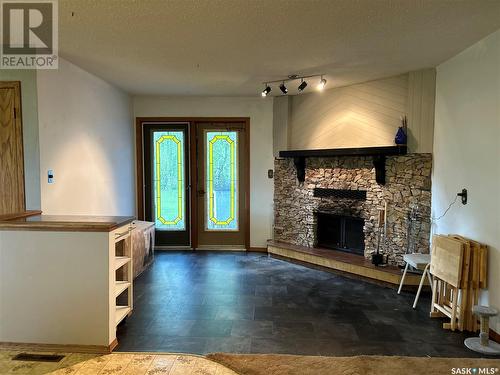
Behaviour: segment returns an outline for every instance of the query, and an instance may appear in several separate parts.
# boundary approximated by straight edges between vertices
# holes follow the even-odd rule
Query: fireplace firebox
[[[317,211],[316,214],[317,223],[316,230],[316,246],[323,247],[352,253],[360,255],[364,255],[365,242],[364,229],[364,219],[357,217],[338,215],[327,212]]]

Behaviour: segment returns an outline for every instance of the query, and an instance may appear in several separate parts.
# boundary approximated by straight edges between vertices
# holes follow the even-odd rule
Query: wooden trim
[[[268,241],[268,252],[273,255],[277,255],[286,258],[321,266],[335,270],[365,277],[392,284],[399,285],[401,280],[402,274],[400,269],[394,266],[378,267],[373,265],[363,257],[333,250],[310,248],[273,241]],[[405,281],[405,286],[412,285],[412,286],[419,285],[421,279],[421,275],[411,275],[407,274]],[[428,286],[428,281],[424,279],[424,285]]]
[[[18,200],[19,207],[15,210],[18,212],[25,211],[26,207],[26,200],[24,166],[24,150],[23,135],[22,116],[21,81],[0,81],[0,89],[12,89],[15,91],[14,106],[14,112],[15,118],[14,120],[16,128],[16,140],[14,141],[20,140],[18,146],[16,158],[17,174],[17,181],[11,181],[20,185],[21,187],[17,197],[8,197],[8,199],[14,200]]]
[[[0,342],[0,351],[4,350],[11,351],[46,352],[52,352],[59,353],[63,352],[70,353],[78,353],[101,354],[110,354],[118,344],[116,339],[109,345],[93,345],[51,344],[23,343]]]
[[[136,215],[139,220],[144,220],[144,213],[143,196],[144,192],[143,177],[143,142],[142,121],[138,118],[136,118],[136,123],[135,127],[136,133],[136,189],[137,212]]]
[[[36,210],[28,210],[28,211],[17,213],[0,215],[0,221],[4,221],[17,219],[24,218],[32,216],[39,215],[43,212],[42,211]]]
[[[118,342],[117,338],[115,338],[108,347],[108,352],[110,353],[118,346]]]
[[[268,251],[266,247],[247,247],[248,251],[251,252],[259,252],[268,253]]]
[[[197,179],[197,166],[193,165],[197,162],[197,148],[196,127],[193,122],[189,122],[188,128],[190,137],[189,140],[190,144],[189,152],[190,174],[190,201],[191,213],[190,217],[191,219],[190,228],[191,240],[190,242],[191,248],[195,249],[198,244],[198,231],[194,229],[196,229],[198,221],[198,203],[197,194],[198,188]]]
[[[407,155],[407,145],[397,145],[395,146],[382,146],[374,147],[352,148],[321,149],[301,150],[288,150],[279,152],[279,157],[287,158],[300,157],[328,157],[351,156],[390,156]]]
[[[134,221],[135,217],[104,217],[82,216],[63,216],[39,215],[29,222],[25,217],[3,221],[0,221],[0,230],[22,230],[45,231],[60,231],[83,232],[110,232],[122,226],[130,223]]]
[[[494,330],[490,328],[489,333],[489,338],[494,341],[498,343],[500,343],[500,333],[495,332]]]
[[[198,244],[197,232],[196,228],[197,224],[197,212],[198,208],[196,196],[197,186],[196,166],[192,164],[196,162],[196,126],[200,123],[223,122],[221,123],[241,122],[245,124],[246,148],[247,167],[246,186],[247,193],[245,205],[246,209],[246,221],[245,244],[246,249],[250,249],[250,197],[251,193],[250,188],[250,117],[136,117],[135,121],[136,143],[136,172],[137,179],[136,183],[137,189],[137,216],[139,220],[144,220],[144,186],[143,181],[144,177],[143,164],[143,123],[150,123],[187,122],[189,126],[190,165],[191,171],[190,177],[191,181],[190,197],[191,209],[191,248],[197,248]]]
[[[354,280],[361,280],[367,282],[371,284],[377,285],[389,288],[396,290],[399,288],[399,285],[393,283],[375,279],[368,277],[352,273],[330,268],[325,266],[320,265],[296,259],[289,258],[285,256],[269,253],[270,257],[306,267],[307,268],[318,270],[329,273],[342,276]],[[404,285],[402,290],[406,292],[416,292],[418,288],[418,285]]]
[[[144,123],[145,122],[206,122],[210,123],[211,122],[242,122],[249,121],[249,117],[137,117],[136,122]]]
[[[245,247],[246,249],[250,248],[250,198],[251,193],[250,186],[250,172],[251,168],[250,151],[250,119],[246,117],[245,121],[246,147],[247,170],[246,183],[247,184],[246,189],[247,194],[246,195],[246,203],[245,201],[246,209],[246,220]]]

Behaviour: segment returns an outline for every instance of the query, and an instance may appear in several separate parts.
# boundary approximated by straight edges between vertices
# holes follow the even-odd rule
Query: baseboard
[[[0,351],[20,351],[53,352],[79,353],[102,354],[109,354],[118,344],[116,338],[109,346],[91,345],[78,345],[48,344],[24,343],[0,342]]]
[[[247,250],[243,247],[232,245],[204,245],[196,248],[195,250],[200,251],[222,251],[220,252],[229,251],[237,251],[244,252]]]
[[[194,249],[190,246],[154,246],[154,251],[191,251]]]
[[[249,247],[247,250],[247,251],[252,252],[260,252],[267,253],[268,251],[267,252],[267,247]]]
[[[500,334],[496,332],[492,329],[490,327],[489,334],[489,338],[494,341],[498,343],[500,343]]]

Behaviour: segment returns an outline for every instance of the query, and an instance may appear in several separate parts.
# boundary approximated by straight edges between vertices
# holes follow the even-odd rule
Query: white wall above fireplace
[[[400,123],[400,117],[406,115],[408,119],[409,136],[408,140],[409,152],[415,153],[431,153],[434,121],[435,69],[425,69],[392,77],[364,83],[317,92],[292,96],[276,97],[274,104],[274,148],[275,156],[280,150],[323,149],[361,147],[390,146],[394,145],[394,138]]]

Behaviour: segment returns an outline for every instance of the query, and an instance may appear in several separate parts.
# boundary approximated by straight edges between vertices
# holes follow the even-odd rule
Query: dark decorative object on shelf
[[[395,137],[395,143],[398,145],[405,145],[407,142],[407,117],[405,116],[401,118],[401,126],[399,127]]]

